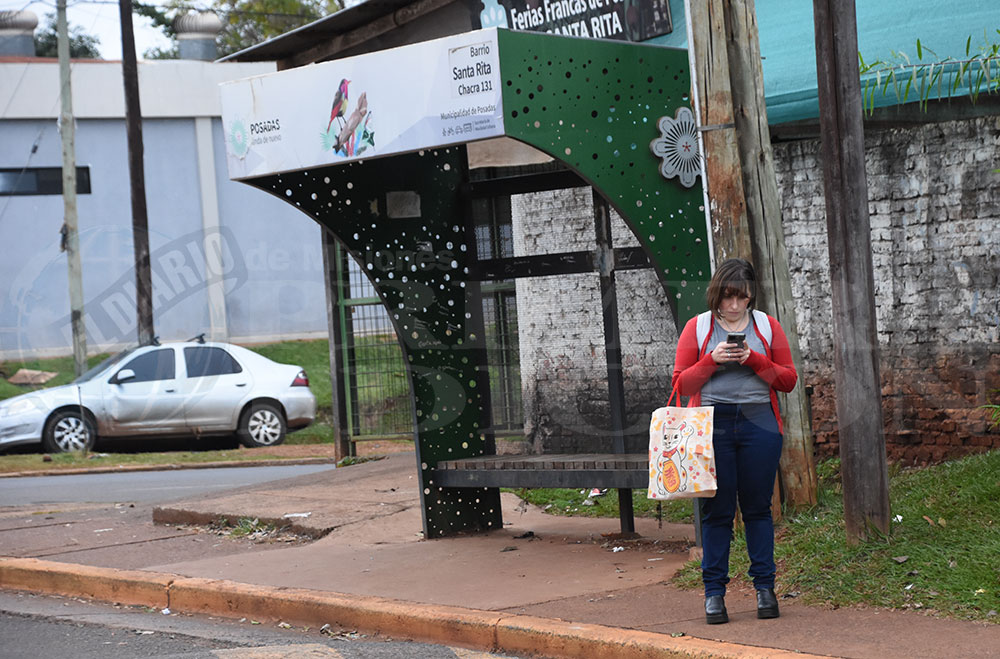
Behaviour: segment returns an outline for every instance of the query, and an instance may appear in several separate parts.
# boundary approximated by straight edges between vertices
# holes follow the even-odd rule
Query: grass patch
[[[590,490],[555,488],[537,488],[535,489],[506,489],[502,491],[511,492],[548,513],[553,515],[619,518],[619,507],[617,491],[610,489],[601,497],[588,497]],[[664,521],[678,523],[693,523],[693,504],[689,501],[663,501],[662,506],[662,517]],[[634,515],[638,517],[657,518],[657,502],[648,499],[645,490],[633,490],[632,494]],[[588,498],[594,505],[584,505]]]
[[[846,542],[839,478],[839,460],[823,462],[818,470],[823,476],[819,504],[810,510],[787,516],[777,527],[776,558],[780,593],[798,592],[805,603],[839,606],[863,605],[927,611],[948,617],[1000,622],[1000,465],[1000,450],[917,470],[897,471],[890,475],[890,500],[893,519],[889,534],[852,546]],[[737,532],[731,553],[730,577],[744,579],[748,568],[743,534]],[[700,587],[700,573],[697,563],[689,563],[675,580],[681,586]]]
[[[55,358],[22,360],[12,360],[0,362],[0,400],[2,400],[41,389],[70,383],[75,379],[74,366],[74,360],[72,356]],[[42,385],[17,385],[9,383],[6,379],[14,375],[21,368],[26,369],[57,373],[56,377]],[[88,368],[95,366],[110,355],[107,353],[90,356],[87,360]]]
[[[36,453],[10,454],[0,455],[0,474],[7,473],[49,471],[67,471],[76,469],[113,468],[144,466],[158,466],[223,462],[233,463],[264,460],[291,460],[288,456],[270,453],[267,448],[222,450],[119,453],[78,452],[54,454],[50,456],[51,461],[45,461],[45,456]],[[324,452],[312,457],[330,457]],[[307,455],[296,455],[295,459],[311,457]]]

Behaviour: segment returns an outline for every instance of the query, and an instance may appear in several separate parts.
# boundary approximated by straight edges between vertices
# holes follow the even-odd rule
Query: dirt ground
[[[333,444],[305,444],[301,445],[289,444],[282,445],[265,449],[269,455],[275,455],[285,458],[324,457],[335,458],[335,448]],[[373,441],[356,442],[356,455],[360,457],[391,454],[414,451],[412,441],[405,441],[373,440]]]

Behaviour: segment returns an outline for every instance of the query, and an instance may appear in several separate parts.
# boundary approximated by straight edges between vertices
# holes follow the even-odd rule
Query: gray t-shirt
[[[719,365],[716,371],[701,389],[701,403],[708,405],[717,403],[728,404],[771,403],[770,388],[750,367],[736,363]],[[751,321],[745,329],[746,341],[752,351],[766,355],[766,351],[763,342],[755,331],[751,313]],[[717,320],[713,325],[713,331],[706,347],[709,353],[721,342],[726,342],[728,333]]]

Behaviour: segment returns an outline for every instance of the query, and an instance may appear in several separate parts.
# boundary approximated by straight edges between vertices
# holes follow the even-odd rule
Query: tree
[[[217,39],[217,51],[219,56],[225,56],[277,36],[340,10],[344,7],[344,0],[214,0],[211,8],[218,14],[224,25]],[[133,8],[136,13],[148,18],[170,38],[174,38],[173,18],[192,10],[191,4],[185,0],[168,0],[162,4],[156,5],[133,2]],[[157,59],[176,57],[175,50],[154,49],[145,54],[146,58]]]
[[[100,44],[99,38],[85,33],[81,27],[70,25],[69,33],[70,57],[80,59],[101,59],[98,48]],[[36,57],[58,58],[57,48],[58,36],[55,13],[51,13],[46,16],[47,23],[43,29],[36,32],[34,38]]]
[[[342,0],[216,0],[213,6],[225,25],[218,39],[218,52],[221,57],[257,44],[338,11],[344,7]]]

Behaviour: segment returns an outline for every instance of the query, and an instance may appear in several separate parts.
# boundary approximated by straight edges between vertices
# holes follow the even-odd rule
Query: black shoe
[[[705,604],[706,620],[707,624],[716,624],[727,623],[729,620],[724,600],[724,596],[720,595],[706,596]]]
[[[774,589],[772,588],[764,588],[756,590],[757,598],[757,617],[761,619],[779,618],[779,608]]]

